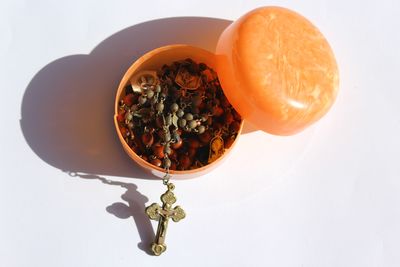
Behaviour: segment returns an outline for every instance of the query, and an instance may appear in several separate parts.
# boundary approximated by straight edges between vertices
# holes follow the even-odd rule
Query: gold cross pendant
[[[172,205],[176,202],[176,198],[173,192],[175,186],[171,183],[167,183],[168,190],[163,194],[162,194],[160,198],[163,204],[162,207],[159,204],[155,203],[152,204],[145,209],[146,214],[148,215],[150,219],[159,221],[155,240],[151,245],[151,248],[154,254],[158,256],[162,254],[166,250],[165,237],[169,219],[171,219],[175,222],[177,222],[186,217],[186,215],[183,209],[179,206],[172,208]]]

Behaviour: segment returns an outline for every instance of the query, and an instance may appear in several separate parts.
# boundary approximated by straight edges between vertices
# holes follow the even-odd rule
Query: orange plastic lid
[[[264,7],[253,10],[231,24],[222,34],[217,45],[216,53],[217,57],[217,71],[224,92],[228,99],[243,118],[268,133],[279,135],[289,135],[299,132],[322,117],[332,105],[337,95],[339,81],[337,64],[332,51],[327,41],[318,29],[304,17],[293,11],[278,7]]]

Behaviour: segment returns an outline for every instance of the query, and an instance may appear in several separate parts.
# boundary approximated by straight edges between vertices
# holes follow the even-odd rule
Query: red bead
[[[191,164],[191,160],[190,160],[189,156],[182,154],[181,156],[180,154],[179,161],[179,165],[181,169],[185,169],[189,168]]]
[[[125,111],[123,110],[119,112],[117,116],[117,121],[120,122],[124,122],[125,118]]]
[[[121,133],[124,138],[127,137],[129,132],[128,129],[124,128],[126,127],[121,127],[120,129]]]
[[[169,169],[172,170],[176,170],[177,166],[176,162],[175,161],[171,161],[171,165]]]
[[[232,123],[234,121],[234,117],[231,112],[230,113],[229,111],[225,113],[224,118],[224,123],[228,125]]]
[[[127,94],[129,95],[125,95],[123,99],[124,104],[130,107],[131,106],[132,106],[134,98],[134,95],[132,94]]]
[[[218,106],[214,107],[213,114],[213,115],[217,117],[221,116],[224,112],[224,111],[221,107]]]
[[[162,163],[160,159],[156,158],[155,158],[151,160],[150,163],[158,167],[160,167]]]
[[[156,157],[160,159],[164,158],[165,154],[164,156],[164,146],[158,143],[156,144],[154,144],[152,148],[153,152]]]
[[[179,141],[174,143],[171,143],[170,147],[174,149],[178,149],[182,146],[183,142],[182,139],[179,139]]]
[[[153,144],[154,140],[154,138],[152,134],[147,132],[148,133],[144,133],[141,137],[141,139],[144,145],[148,147],[149,147]]]

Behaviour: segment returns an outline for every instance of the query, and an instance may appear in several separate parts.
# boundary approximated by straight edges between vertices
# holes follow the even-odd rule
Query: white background
[[[400,104],[400,1],[238,1],[43,1],[1,0],[0,5],[0,116],[1,120],[0,143],[0,266],[97,266],[345,266],[400,266]],[[319,27],[331,44],[337,58],[341,76],[340,93],[334,107],[321,121],[300,134],[289,137],[278,137],[253,131],[248,124],[237,146],[225,163],[211,173],[196,179],[176,181],[178,203],[187,211],[187,219],[175,224],[171,222],[167,235],[167,252],[160,257],[149,256],[145,251],[154,233],[143,211],[144,205],[157,201],[164,188],[160,181],[152,179],[128,159],[117,140],[111,120],[115,89],[125,70],[138,57],[148,50],[170,43],[187,43],[213,50],[219,34],[228,24],[250,10],[263,5],[280,5],[298,11]]]

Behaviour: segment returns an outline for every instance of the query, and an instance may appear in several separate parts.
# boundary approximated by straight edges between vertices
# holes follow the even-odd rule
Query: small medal
[[[200,76],[191,74],[186,68],[180,68],[175,78],[175,81],[181,88],[189,90],[195,90],[200,87],[201,80]]]
[[[209,155],[208,162],[209,164],[213,162],[223,155],[224,151],[224,141],[222,137],[218,134],[213,138],[211,139],[210,144]]]

